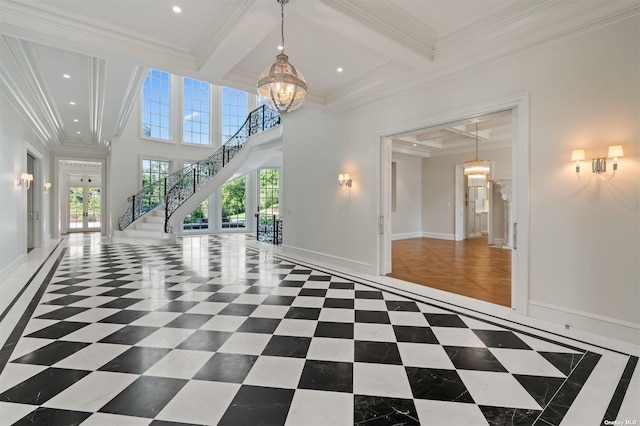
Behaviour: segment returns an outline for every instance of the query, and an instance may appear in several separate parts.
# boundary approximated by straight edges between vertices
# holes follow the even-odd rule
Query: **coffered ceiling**
[[[275,0],[0,0],[0,89],[29,121],[42,140],[56,151],[105,151],[111,139],[121,131],[134,105],[147,66],[253,92],[258,74],[274,61],[280,41],[280,9]],[[285,31],[286,51],[291,61],[305,76],[309,89],[308,101],[326,106],[329,112],[338,113],[462,70],[504,57],[638,13],[640,8],[637,0],[291,0],[285,7]],[[437,138],[447,139],[459,130],[443,129]],[[398,140],[416,138],[415,144],[424,135],[398,136]],[[172,6],[179,6],[182,13],[175,13]]]

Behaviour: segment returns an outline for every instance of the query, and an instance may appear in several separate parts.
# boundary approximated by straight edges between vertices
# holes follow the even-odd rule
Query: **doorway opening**
[[[104,189],[102,183],[102,162],[98,161],[72,160],[59,160],[60,180],[62,184],[60,188],[60,215],[61,233],[100,232],[104,229],[104,202]]]
[[[380,206],[379,273],[512,308],[526,315],[528,292],[528,251],[526,247],[528,220],[526,205],[528,173],[528,95],[522,95],[432,117],[420,125],[413,124],[376,134],[376,142],[380,144]],[[463,172],[463,163],[473,159],[475,151],[475,125],[478,121],[479,154],[482,159],[491,160],[491,171],[484,186],[471,188]],[[402,170],[406,168],[419,167],[417,180],[418,189],[414,189],[413,200],[400,193],[409,187]],[[400,222],[410,216],[400,213],[412,204],[421,213],[411,229]],[[515,246],[515,229],[521,229],[520,247]],[[414,167],[407,158],[413,158]]]

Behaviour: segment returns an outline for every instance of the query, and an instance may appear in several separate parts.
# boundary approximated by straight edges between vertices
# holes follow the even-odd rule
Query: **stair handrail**
[[[165,204],[165,232],[171,232],[169,220],[174,211],[229,162],[244,145],[249,136],[263,131],[280,124],[280,114],[262,105],[249,113],[244,123],[233,136],[208,157],[181,169],[160,180],[147,185],[137,193],[127,198],[129,205],[125,214],[118,219],[119,230],[123,230],[133,222],[163,203]],[[152,194],[149,198],[155,197],[158,201],[143,206],[144,194]],[[189,182],[194,190],[190,195],[184,188]],[[220,162],[221,168],[216,167]],[[192,182],[196,183],[195,188]]]

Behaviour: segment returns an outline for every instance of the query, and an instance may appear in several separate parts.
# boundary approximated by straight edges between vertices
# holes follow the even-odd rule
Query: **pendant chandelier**
[[[264,70],[260,76],[257,85],[257,91],[263,103],[269,108],[281,114],[285,114],[295,110],[301,106],[307,94],[307,86],[304,77],[293,65],[288,62],[288,57],[285,53],[284,30],[284,5],[290,0],[275,0],[281,5],[281,43],[282,49],[281,53],[277,55],[275,63]]]
[[[476,146],[476,156],[474,161],[468,161],[464,163],[464,173],[467,177],[469,187],[482,187],[486,185],[487,181],[487,176],[490,172],[490,162],[486,160],[478,160],[478,124],[476,121],[476,136],[475,140]]]

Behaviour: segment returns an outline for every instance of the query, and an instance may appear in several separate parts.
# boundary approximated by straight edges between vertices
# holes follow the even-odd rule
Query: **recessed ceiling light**
[[[67,79],[69,79],[72,77],[68,74],[63,74],[63,77]]]
[[[413,146],[414,147],[416,147],[418,145],[414,143]]]
[[[341,67],[339,67],[335,70],[339,73],[343,72],[343,68]]]
[[[284,49],[283,45],[278,45],[277,49],[280,51],[283,51]]]
[[[74,122],[78,122],[80,120],[76,119],[73,119]]]
[[[181,8],[178,6],[173,6],[172,10],[173,10],[174,13],[178,14],[182,12]]]
[[[78,134],[81,134],[81,132],[79,131],[75,132]]]
[[[73,101],[68,102],[71,104],[69,105],[73,105],[77,104]]]

